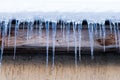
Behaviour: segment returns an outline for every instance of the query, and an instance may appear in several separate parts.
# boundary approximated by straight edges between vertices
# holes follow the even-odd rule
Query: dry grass
[[[116,55],[112,54],[96,55],[94,60],[92,60],[90,59],[90,55],[86,55],[82,56],[82,61],[80,62],[78,62],[78,64],[77,68],[75,67],[74,62],[74,55],[57,55],[55,58],[55,64],[54,69],[52,69],[51,64],[52,64],[51,60],[52,56],[49,56],[49,64],[48,68],[46,68],[45,63],[45,55],[37,54],[31,57],[29,56],[17,56],[16,60],[12,60],[12,56],[4,56],[2,65],[0,69],[0,79],[3,80],[82,80],[116,80],[120,79],[120,57],[117,53]]]
[[[115,35],[113,34],[109,34],[105,39],[101,38],[103,39],[99,39],[95,40],[101,45],[103,46],[106,45],[104,46],[115,45],[116,44]],[[118,37],[116,38],[118,39]],[[118,42],[118,40],[116,41]],[[117,36],[117,35],[116,34],[116,36]],[[117,44],[118,44],[119,43],[117,43]]]

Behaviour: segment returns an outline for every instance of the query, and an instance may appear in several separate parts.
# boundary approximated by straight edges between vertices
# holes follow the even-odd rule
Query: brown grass
[[[74,62],[74,55],[57,55],[55,58],[55,65],[54,69],[52,69],[51,64],[51,58],[52,56],[49,57],[49,64],[48,68],[46,68],[45,63],[45,56],[41,55],[37,55],[35,56],[30,57],[28,56],[18,56],[17,55],[16,60],[12,60],[12,56],[5,56],[3,59],[3,63],[0,69],[0,79],[3,80],[116,80],[120,79],[120,56],[116,55],[104,55],[95,56],[95,59],[93,60],[90,59],[90,56],[86,55],[82,56],[82,61],[80,62],[78,62],[78,64],[77,68],[75,67]]]
[[[96,39],[96,40],[99,44],[103,46],[103,45],[107,46],[111,45],[115,45],[116,43],[115,39],[115,35],[111,34],[109,34],[105,39],[101,38],[103,39]]]

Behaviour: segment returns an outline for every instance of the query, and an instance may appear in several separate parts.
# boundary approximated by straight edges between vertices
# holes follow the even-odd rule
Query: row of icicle
[[[78,59],[81,60],[81,46],[82,34],[81,36],[83,26],[82,21],[80,22],[72,22],[72,26],[74,39],[74,45],[75,51],[74,49],[75,57],[75,64],[77,67]],[[105,25],[101,23],[98,28],[97,23],[88,23],[88,30],[90,43],[91,53],[91,59],[94,59],[94,37],[98,32],[99,34],[99,36],[104,38],[105,40],[106,36],[106,30]],[[12,25],[12,20],[8,21],[10,22],[2,21],[1,20],[0,25],[1,41],[2,39],[1,45],[1,49],[0,54],[1,52],[0,59],[0,63],[2,63],[2,58],[5,45],[4,44],[5,38],[8,34],[8,43],[9,45],[11,34],[10,35],[11,31]],[[61,22],[60,27],[63,34],[63,39],[65,36],[65,31],[66,33],[67,47],[69,51],[70,30],[71,28],[70,22]],[[52,65],[54,68],[55,52],[55,45],[57,26],[57,22],[52,22],[51,20],[52,24],[52,57],[53,55],[52,60]],[[46,66],[48,66],[48,61],[49,63],[48,59],[49,53],[49,33],[50,25],[50,21],[45,21],[46,37]],[[118,24],[113,26],[110,23],[110,30],[112,34],[113,32],[115,36],[116,44],[116,49],[119,45],[120,47],[120,43],[119,30]],[[14,30],[14,55],[13,59],[15,59],[16,53],[16,41],[19,29],[19,26],[21,22],[22,21],[16,20],[14,28],[15,32]],[[34,22],[30,21],[28,21],[27,30],[27,37],[26,35],[27,41],[29,41],[29,37],[32,33],[33,27]],[[40,38],[42,34],[42,29],[43,27],[42,22],[43,21],[39,20],[39,27],[38,29],[39,33]],[[105,42],[104,40],[104,44],[103,48],[105,52],[106,46],[105,47]],[[77,46],[77,40],[78,38],[79,44],[79,46]],[[79,36],[77,37],[76,35],[76,31],[77,31]],[[118,43],[119,41],[119,44],[117,44]],[[25,27],[24,25],[23,27]],[[118,34],[118,38],[117,36]],[[80,56],[77,56],[78,55]]]

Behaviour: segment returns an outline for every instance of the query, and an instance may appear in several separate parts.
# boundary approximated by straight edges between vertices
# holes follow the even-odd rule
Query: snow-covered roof
[[[97,13],[89,12],[80,12],[76,13],[72,12],[74,13],[70,12],[72,13],[68,12],[62,12],[64,13],[58,12],[21,12],[17,13],[0,13],[0,19],[1,21],[4,20],[8,21],[10,19],[17,19],[23,21],[32,21],[37,19],[41,19],[47,21],[45,20],[50,21],[55,21],[62,20],[70,22],[68,21],[74,21],[79,22],[86,19],[88,22],[95,22],[102,23],[106,20],[108,20],[108,19],[113,21],[118,22],[120,21],[120,13],[117,13],[113,12],[115,13],[105,12],[95,12]]]

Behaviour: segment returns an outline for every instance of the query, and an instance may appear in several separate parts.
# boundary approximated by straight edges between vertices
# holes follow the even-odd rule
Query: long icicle
[[[3,53],[5,44],[4,41],[5,41],[5,37],[7,33],[6,29],[7,31],[7,25],[8,23],[4,21],[1,23],[1,28],[2,40],[1,49],[0,62],[0,66],[2,63]]]
[[[33,24],[34,24],[31,20],[30,25],[30,34],[29,32],[30,36],[30,40],[32,38],[33,34],[33,26],[34,28]]]
[[[70,23],[67,23],[66,29],[67,31],[66,30],[66,35],[67,47],[67,51],[69,51],[69,42],[70,38],[69,40],[70,36]]]
[[[94,31],[95,37],[98,37],[98,27],[96,23],[94,25]]]
[[[60,28],[62,33],[63,28],[63,24],[62,26],[63,21],[61,19],[60,22]]]
[[[99,26],[99,33],[100,39],[102,36],[102,29],[100,25]]]
[[[110,29],[112,35],[112,30],[113,32],[112,27],[112,23],[110,19],[109,24],[110,22]]]
[[[89,33],[90,41],[91,53],[91,59],[94,59],[94,52],[93,54],[94,48],[94,41],[93,37],[94,39],[93,34],[93,24],[91,22],[88,26]]]
[[[118,42],[119,52],[120,50],[120,34],[119,29],[118,22],[116,23],[117,31]]]
[[[48,55],[49,51],[49,22],[47,20],[45,25],[46,29],[46,69],[48,66],[48,59],[49,53]]]
[[[0,37],[2,37],[2,22],[0,22]]]
[[[105,53],[106,48],[105,43],[106,34],[106,30],[105,25],[101,24],[103,36],[103,48]]]
[[[118,46],[118,42],[117,33],[117,29],[116,31],[117,27],[114,22],[113,28],[114,26],[114,31],[115,39],[116,49]]]
[[[39,29],[39,32],[38,30],[40,42],[42,39],[42,23],[40,19],[39,21],[39,27],[38,25]]]
[[[76,25],[74,21],[73,24],[73,28],[74,36],[74,40],[75,52],[75,65],[77,68],[77,45],[76,32]]]
[[[23,27],[22,25],[23,29],[22,28],[23,32],[25,28],[25,22],[23,22]]]
[[[11,34],[11,26],[12,28],[11,20],[9,21],[8,30],[9,30],[8,37],[8,46],[9,46]]]
[[[30,22],[27,22],[27,43],[29,39],[29,35],[30,27]]]
[[[79,59],[81,62],[81,39],[82,37],[81,32],[82,28],[82,24],[79,24],[78,27],[78,33],[79,45]]]
[[[15,25],[15,29],[14,42],[14,54],[13,59],[15,59],[16,55],[16,42],[18,33],[19,27],[20,22],[17,20],[16,21]]]
[[[62,24],[63,28],[62,32],[63,36],[63,42],[65,39],[65,23],[63,22]]]
[[[54,67],[54,63],[55,55],[55,43],[56,39],[55,41],[56,31],[56,23],[54,22],[52,22],[52,38],[53,46],[52,44],[53,49],[52,47],[52,54],[53,52],[52,57],[52,67]]]
[[[37,29],[40,25],[40,19],[39,22],[37,20],[35,26],[35,31],[36,35],[39,33],[37,31],[39,30]]]

